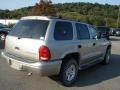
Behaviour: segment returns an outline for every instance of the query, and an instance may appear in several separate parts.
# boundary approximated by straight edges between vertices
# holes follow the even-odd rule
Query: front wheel
[[[78,65],[76,61],[72,58],[70,58],[70,59],[64,62],[63,63],[61,69],[60,76],[61,82],[62,80],[63,85],[68,86],[72,86],[76,80],[78,72]]]
[[[111,48],[107,49],[104,59],[102,63],[105,65],[109,64],[110,62],[111,53],[111,49],[109,49]]]

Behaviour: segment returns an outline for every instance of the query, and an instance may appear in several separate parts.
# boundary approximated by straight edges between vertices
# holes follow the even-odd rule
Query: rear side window
[[[69,22],[59,21],[57,22],[56,23],[54,33],[54,39],[57,40],[72,40],[73,38],[73,30],[72,23]]]
[[[77,34],[78,40],[89,39],[90,39],[90,36],[88,28],[85,24],[76,23]]]
[[[27,38],[40,39],[42,36],[44,39],[46,32],[47,28],[49,23],[49,21],[39,20],[22,20],[16,24],[14,28],[13,26],[13,28],[10,32],[9,35],[15,36],[23,38]]]

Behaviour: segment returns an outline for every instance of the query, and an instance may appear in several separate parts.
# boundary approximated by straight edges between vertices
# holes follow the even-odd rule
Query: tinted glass
[[[56,22],[54,33],[54,36],[55,40],[72,40],[73,38],[73,30],[72,23],[68,22],[67,22],[60,21]]]
[[[79,40],[86,39],[90,39],[90,36],[88,28],[86,25],[78,23],[76,23],[77,35],[77,36]]]
[[[49,22],[50,21],[38,20],[21,20],[20,22],[15,25],[15,27],[12,27],[14,28],[10,31],[9,35],[15,36],[23,38],[29,38],[40,39],[41,37],[45,37],[46,32]]]
[[[0,28],[5,28],[5,26],[4,25],[0,23]]]
[[[1,28],[5,28],[6,27],[0,26],[0,30]]]

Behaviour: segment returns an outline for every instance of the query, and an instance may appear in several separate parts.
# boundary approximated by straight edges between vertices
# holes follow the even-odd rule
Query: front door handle
[[[93,43],[93,46],[97,45],[95,44],[97,43]]]
[[[82,45],[78,45],[78,48],[82,48]]]

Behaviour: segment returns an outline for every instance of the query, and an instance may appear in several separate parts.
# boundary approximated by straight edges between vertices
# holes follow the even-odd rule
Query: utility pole
[[[105,26],[108,27],[108,8],[107,5],[105,10],[106,10],[105,14],[106,12],[106,15],[104,19],[105,21]]]
[[[107,16],[105,19],[105,24],[106,22],[105,26],[108,27],[108,25]]]
[[[119,7],[118,15],[117,22],[117,28],[119,28],[119,24],[120,16],[120,5]]]

